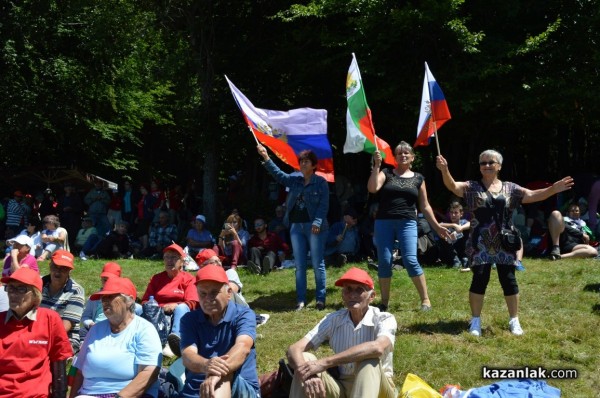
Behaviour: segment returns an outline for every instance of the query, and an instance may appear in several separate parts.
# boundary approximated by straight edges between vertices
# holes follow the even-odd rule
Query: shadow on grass
[[[444,334],[456,335],[460,334],[469,328],[469,321],[437,321],[439,322],[430,323],[424,322],[414,323],[406,327],[405,329],[412,333],[437,334],[443,333]]]
[[[596,315],[600,316],[600,304],[596,304],[592,306],[592,313]]]
[[[594,283],[584,286],[583,291],[590,292],[600,292],[600,283]]]

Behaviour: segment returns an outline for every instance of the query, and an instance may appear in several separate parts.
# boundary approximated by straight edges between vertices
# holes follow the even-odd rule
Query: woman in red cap
[[[20,268],[10,276],[2,278],[9,301],[9,309],[5,312],[0,312],[0,359],[0,396],[20,398],[33,397],[64,397],[67,391],[66,378],[66,360],[73,355],[72,348],[59,315],[54,311],[39,307],[42,297],[42,281],[38,272],[28,268]]]
[[[86,303],[81,318],[79,334],[82,342],[83,341],[89,330],[94,324],[102,320],[106,319],[101,303],[101,300],[93,300],[90,298]],[[101,285],[100,291],[103,289],[107,280],[112,277],[121,277],[121,269],[120,265],[114,262],[107,262],[104,266],[100,275]]]
[[[78,354],[75,366],[78,368],[70,394],[71,398],[80,395],[102,397],[158,397],[158,375],[162,362],[160,339],[156,330],[149,322],[135,314],[135,300],[137,296],[136,288],[129,279],[114,276],[108,279],[101,291],[92,295],[91,300],[101,300],[104,313],[107,319],[98,322],[89,332]]]

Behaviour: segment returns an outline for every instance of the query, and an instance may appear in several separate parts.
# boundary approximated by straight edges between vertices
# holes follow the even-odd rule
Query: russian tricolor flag
[[[333,157],[331,147],[327,137],[327,111],[323,109],[302,108],[280,111],[256,108],[240,90],[225,76],[235,100],[253,134],[260,143],[266,146],[278,157],[296,170],[300,169],[297,156],[301,151],[309,149],[313,151],[317,157],[318,161],[316,173],[322,176],[329,182],[334,182]]]
[[[417,133],[417,138],[414,147],[422,145],[429,145],[429,139],[435,135],[437,131],[447,120],[451,119],[451,117],[445,97],[440,87],[428,67],[428,65],[425,61],[425,73],[420,114],[419,119]]]

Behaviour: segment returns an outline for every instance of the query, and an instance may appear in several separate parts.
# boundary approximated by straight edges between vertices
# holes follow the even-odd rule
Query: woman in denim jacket
[[[307,282],[306,274],[307,260],[307,253],[309,249],[313,269],[315,274],[316,292],[316,309],[321,310],[325,308],[326,288],[326,275],[324,257],[324,252],[328,226],[327,217],[329,202],[329,190],[326,180],[322,177],[315,174],[318,160],[314,152],[307,150],[300,152],[298,159],[302,176],[296,176],[285,173],[270,159],[265,147],[259,144],[257,147],[259,155],[264,159],[263,165],[276,180],[290,189],[286,201],[286,210],[283,223],[290,228],[290,234],[296,268],[297,311],[303,309],[305,305]]]

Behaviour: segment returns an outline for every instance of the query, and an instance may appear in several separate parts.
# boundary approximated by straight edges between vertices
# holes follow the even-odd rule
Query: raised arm
[[[574,183],[573,178],[569,176],[567,176],[556,182],[551,186],[546,188],[535,190],[524,189],[524,194],[522,202],[524,204],[542,201],[556,194],[564,191],[569,190],[573,187]]]
[[[444,184],[448,190],[452,192],[458,197],[464,197],[464,191],[467,185],[467,182],[458,182],[454,180],[449,171],[448,164],[445,158],[440,154],[436,159],[436,166],[441,172],[443,179]]]
[[[384,173],[380,171],[380,168],[382,163],[382,159],[380,151],[375,151],[373,156],[373,160],[374,164],[368,181],[367,187],[369,192],[374,194],[380,190],[384,183],[386,178]]]

